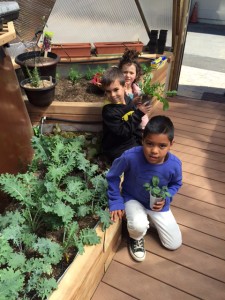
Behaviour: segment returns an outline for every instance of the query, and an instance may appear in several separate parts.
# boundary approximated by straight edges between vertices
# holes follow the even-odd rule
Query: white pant
[[[180,230],[178,225],[171,211],[171,210],[164,212],[157,212],[146,209],[143,205],[136,200],[131,200],[125,203],[125,209],[127,221],[127,227],[130,237],[136,240],[138,240],[144,237],[149,227],[149,223],[148,216],[149,216],[150,221],[157,230],[160,238],[161,242],[167,249],[174,250],[180,247],[182,243],[182,238]]]

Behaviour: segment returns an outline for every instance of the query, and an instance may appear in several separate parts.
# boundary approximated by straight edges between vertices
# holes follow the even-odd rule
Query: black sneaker
[[[144,248],[144,240],[143,238],[139,240],[135,240],[131,238],[130,237],[129,244],[129,250],[131,255],[133,259],[140,262],[144,260],[146,255],[146,252]]]

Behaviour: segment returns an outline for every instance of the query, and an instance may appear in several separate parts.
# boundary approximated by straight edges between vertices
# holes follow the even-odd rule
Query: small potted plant
[[[151,82],[153,78],[152,68],[151,66],[145,69],[145,73],[142,79],[142,80],[139,84],[141,91],[141,95],[142,101],[143,103],[148,101],[152,102],[153,100],[157,100],[161,102],[163,106],[163,110],[168,110],[169,108],[169,103],[167,99],[168,96],[173,96],[177,94],[177,92],[175,91],[165,91],[165,84],[162,84],[158,82],[154,83]]]
[[[151,183],[145,183],[144,186],[147,191],[149,191],[150,195],[150,208],[152,209],[155,203],[156,203],[164,199],[166,199],[166,197],[171,197],[171,195],[168,191],[168,187],[166,186],[159,187],[159,180],[158,176],[153,176],[151,180]]]
[[[23,53],[15,57],[15,63],[19,65],[21,68],[25,77],[25,78],[29,77],[27,70],[28,68],[31,72],[37,66],[40,76],[52,76],[54,79],[56,76],[56,71],[57,65],[60,59],[58,55],[52,52],[51,51],[51,46],[52,42],[53,32],[47,31],[43,31],[45,23],[45,17],[42,18],[43,24],[43,28],[35,33],[35,36],[32,41],[35,40],[34,46],[34,50]],[[39,47],[38,43],[41,35],[43,36],[43,40]]]
[[[50,105],[54,99],[55,93],[56,80],[50,76],[41,76],[40,77],[39,72],[37,67],[33,67],[35,68],[31,71],[27,68],[28,78],[25,79],[21,81],[20,85],[24,90],[30,103],[36,106],[41,106],[41,107]]]

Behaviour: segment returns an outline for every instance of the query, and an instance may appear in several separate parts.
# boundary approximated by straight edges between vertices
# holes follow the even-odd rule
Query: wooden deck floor
[[[183,186],[172,202],[172,210],[180,226],[183,236],[183,246],[176,251],[168,251],[161,246],[156,232],[150,231],[145,238],[145,242],[147,253],[146,260],[139,264],[130,258],[127,248],[126,238],[124,238],[112,262],[92,298],[94,300],[163,299],[172,300],[199,299],[220,300],[225,299],[225,104],[202,101],[193,101],[186,98],[177,97],[170,101],[170,110],[164,114],[168,115],[175,124],[175,143],[171,151],[181,159],[183,164]],[[162,114],[160,110],[154,114]]]

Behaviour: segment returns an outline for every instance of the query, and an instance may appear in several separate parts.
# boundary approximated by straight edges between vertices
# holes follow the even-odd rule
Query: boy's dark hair
[[[143,140],[147,135],[152,134],[167,134],[169,141],[172,142],[174,138],[174,126],[170,118],[162,115],[158,115],[153,117],[152,117],[147,124],[144,130],[143,135]]]
[[[113,66],[109,68],[103,73],[103,75],[101,81],[103,88],[109,86],[109,85],[117,80],[119,80],[120,84],[123,86],[125,86],[125,78],[123,73],[117,66]]]
[[[143,72],[142,73],[142,68],[139,62],[138,63],[138,58],[140,54],[141,53],[133,49],[128,49],[126,48],[122,57],[120,60],[119,65],[118,64],[119,69],[122,69],[123,65],[127,64],[130,65],[134,64],[136,68],[136,75],[135,82],[139,81],[141,76]]]

